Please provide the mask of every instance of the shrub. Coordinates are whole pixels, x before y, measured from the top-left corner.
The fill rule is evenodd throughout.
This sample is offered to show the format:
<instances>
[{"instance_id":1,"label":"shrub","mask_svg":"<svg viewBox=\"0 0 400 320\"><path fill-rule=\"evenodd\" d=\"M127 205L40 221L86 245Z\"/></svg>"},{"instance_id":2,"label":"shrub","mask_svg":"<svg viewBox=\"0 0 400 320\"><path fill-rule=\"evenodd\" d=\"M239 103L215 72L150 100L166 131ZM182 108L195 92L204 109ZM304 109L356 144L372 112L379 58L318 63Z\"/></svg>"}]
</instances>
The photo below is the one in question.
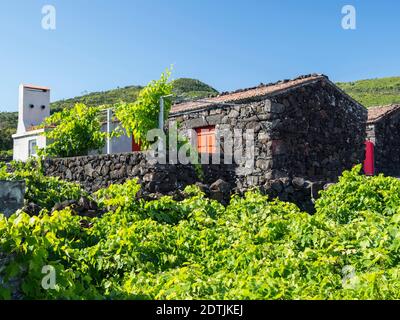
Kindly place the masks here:
<instances>
[{"instance_id":1,"label":"shrub","mask_svg":"<svg viewBox=\"0 0 400 320\"><path fill-rule=\"evenodd\" d=\"M51 129L43 133L50 142L45 149L40 153L47 156L64 157L69 157L86 155L91 150L100 150L105 144L106 133L101 131L100 111L101 107L89 107L80 103L69 109L65 109L52 115L46 119L43 126Z\"/></svg>"},{"instance_id":2,"label":"shrub","mask_svg":"<svg viewBox=\"0 0 400 320\"><path fill-rule=\"evenodd\" d=\"M316 202L316 208L320 214L325 214L329 217L340 223L347 223L360 216L364 210L390 216L400 212L400 180L392 177L386 177L382 175L371 177L360 174L361 168L361 164L355 167L350 171L344 172L338 183L330 187Z\"/></svg>"},{"instance_id":3,"label":"shrub","mask_svg":"<svg viewBox=\"0 0 400 320\"><path fill-rule=\"evenodd\" d=\"M77 184L61 180L57 177L50 177L44 176L41 166L41 162L32 158L28 163L25 163L13 161L8 168L4 163L2 166L0 162L0 180L24 180L26 184L26 191L25 198L27 202L33 202L41 207L49 210L53 208L55 204L68 200L77 200L82 196L87 196L88 194Z\"/></svg>"}]
</instances>

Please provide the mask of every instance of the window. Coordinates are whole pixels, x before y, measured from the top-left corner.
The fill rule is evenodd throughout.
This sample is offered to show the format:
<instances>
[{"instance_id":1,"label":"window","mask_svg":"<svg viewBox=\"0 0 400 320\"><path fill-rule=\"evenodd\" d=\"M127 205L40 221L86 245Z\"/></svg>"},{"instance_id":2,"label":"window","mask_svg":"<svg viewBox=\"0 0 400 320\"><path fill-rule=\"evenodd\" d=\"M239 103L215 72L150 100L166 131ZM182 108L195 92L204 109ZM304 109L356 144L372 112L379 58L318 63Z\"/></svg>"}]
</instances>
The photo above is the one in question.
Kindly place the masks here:
<instances>
[{"instance_id":1,"label":"window","mask_svg":"<svg viewBox=\"0 0 400 320\"><path fill-rule=\"evenodd\" d=\"M209 127L205 127L197 128L196 131L197 135L198 151L200 153L207 153L211 154L216 153L216 143L215 130L215 126L207 126Z\"/></svg>"},{"instance_id":2,"label":"window","mask_svg":"<svg viewBox=\"0 0 400 320\"><path fill-rule=\"evenodd\" d=\"M37 140L35 139L33 140L29 140L28 145L29 143L29 156L36 156L37 152Z\"/></svg>"}]
</instances>

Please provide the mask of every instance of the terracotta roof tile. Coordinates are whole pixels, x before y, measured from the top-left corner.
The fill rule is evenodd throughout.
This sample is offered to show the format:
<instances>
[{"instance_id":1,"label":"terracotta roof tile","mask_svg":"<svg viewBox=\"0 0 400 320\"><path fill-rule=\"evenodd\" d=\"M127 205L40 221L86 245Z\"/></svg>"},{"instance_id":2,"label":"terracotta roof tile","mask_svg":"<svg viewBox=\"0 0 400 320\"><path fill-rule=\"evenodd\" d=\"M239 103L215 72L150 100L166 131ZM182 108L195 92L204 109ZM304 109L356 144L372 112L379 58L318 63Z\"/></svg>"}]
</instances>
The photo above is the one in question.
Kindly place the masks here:
<instances>
[{"instance_id":1,"label":"terracotta roof tile","mask_svg":"<svg viewBox=\"0 0 400 320\"><path fill-rule=\"evenodd\" d=\"M38 90L49 91L50 89L50 88L42 86L33 85L29 84L23 84L23 87L29 89Z\"/></svg>"},{"instance_id":2,"label":"terracotta roof tile","mask_svg":"<svg viewBox=\"0 0 400 320\"><path fill-rule=\"evenodd\" d=\"M221 94L215 97L186 102L178 103L172 106L171 111L172 114L188 111L192 111L205 108L210 107L219 103L232 103L254 98L271 95L278 92L287 90L291 88L311 82L327 78L326 76L318 74L311 74L313 75L302 76L292 80L285 80L266 85L262 84L260 86L246 89L238 90L233 92Z\"/></svg>"},{"instance_id":3,"label":"terracotta roof tile","mask_svg":"<svg viewBox=\"0 0 400 320\"><path fill-rule=\"evenodd\" d=\"M56 128L56 125L48 125L44 126L32 126L27 128L26 131L27 132L35 131L41 129L45 129Z\"/></svg>"},{"instance_id":4,"label":"terracotta roof tile","mask_svg":"<svg viewBox=\"0 0 400 320\"><path fill-rule=\"evenodd\" d=\"M400 110L400 105L398 104L391 104L393 105L381 106L373 107L368 109L368 123L373 123L389 115L398 110Z\"/></svg>"}]
</instances>

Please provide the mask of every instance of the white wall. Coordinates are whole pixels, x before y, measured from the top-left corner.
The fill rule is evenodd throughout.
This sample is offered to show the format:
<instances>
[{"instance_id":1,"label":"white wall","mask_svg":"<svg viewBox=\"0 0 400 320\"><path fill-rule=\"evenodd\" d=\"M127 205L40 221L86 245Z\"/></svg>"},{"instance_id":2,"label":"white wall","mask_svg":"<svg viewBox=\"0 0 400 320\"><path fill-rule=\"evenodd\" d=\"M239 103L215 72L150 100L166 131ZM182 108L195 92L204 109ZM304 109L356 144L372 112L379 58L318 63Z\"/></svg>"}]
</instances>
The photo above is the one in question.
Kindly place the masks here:
<instances>
[{"instance_id":1,"label":"white wall","mask_svg":"<svg viewBox=\"0 0 400 320\"><path fill-rule=\"evenodd\" d=\"M132 137L128 137L125 132L122 136L114 138L111 141L111 154L132 152ZM107 141L105 145L101 150L101 154L107 154ZM106 123L102 125L102 131L105 132L107 131L107 125ZM111 129L113 130L117 127L118 123L113 123ZM98 152L94 151L92 151L88 154L95 155L93 154L98 154Z\"/></svg>"},{"instance_id":2,"label":"white wall","mask_svg":"<svg viewBox=\"0 0 400 320\"><path fill-rule=\"evenodd\" d=\"M128 137L126 134L117 138L113 138L111 141L111 153L121 153L132 152L132 137ZM106 154L107 152L107 144L103 149L103 153Z\"/></svg>"},{"instance_id":3,"label":"white wall","mask_svg":"<svg viewBox=\"0 0 400 320\"><path fill-rule=\"evenodd\" d=\"M39 148L44 148L46 145L46 139L47 138L40 134L45 130L41 129L40 130L36 130L22 135L17 134L13 136L14 140L14 148L13 159L16 160L23 161L27 161L29 158L29 141L34 140L36 140L37 146Z\"/></svg>"},{"instance_id":4,"label":"white wall","mask_svg":"<svg viewBox=\"0 0 400 320\"><path fill-rule=\"evenodd\" d=\"M45 87L21 84L19 87L19 102L18 127L17 132L14 136L13 134L14 144L13 156L14 160L27 161L30 155L29 141L35 140L38 148L42 148L46 147L46 138L42 134L45 129L35 129L34 127L40 126L46 117L50 116L50 89Z\"/></svg>"},{"instance_id":5,"label":"white wall","mask_svg":"<svg viewBox=\"0 0 400 320\"><path fill-rule=\"evenodd\" d=\"M18 127L17 134L21 134L26 132L32 128L39 125L43 122L45 118L50 116L50 89L43 87L34 86L30 85L25 85L21 84L19 87L19 107ZM33 105L33 108L30 106ZM43 110L42 105L44 108Z\"/></svg>"}]
</instances>

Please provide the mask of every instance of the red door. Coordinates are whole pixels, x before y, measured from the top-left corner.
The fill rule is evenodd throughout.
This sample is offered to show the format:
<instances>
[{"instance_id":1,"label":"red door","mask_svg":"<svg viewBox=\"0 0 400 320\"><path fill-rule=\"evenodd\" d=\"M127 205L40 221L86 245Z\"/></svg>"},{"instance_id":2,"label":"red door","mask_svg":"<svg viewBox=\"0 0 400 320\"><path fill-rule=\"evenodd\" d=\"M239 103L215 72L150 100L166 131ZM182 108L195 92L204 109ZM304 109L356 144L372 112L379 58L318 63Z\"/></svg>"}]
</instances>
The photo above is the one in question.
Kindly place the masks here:
<instances>
[{"instance_id":1,"label":"red door","mask_svg":"<svg viewBox=\"0 0 400 320\"><path fill-rule=\"evenodd\" d=\"M136 143L133 134L132 137L132 151L135 152L141 151L141 146L140 142L138 143Z\"/></svg>"},{"instance_id":2,"label":"red door","mask_svg":"<svg viewBox=\"0 0 400 320\"><path fill-rule=\"evenodd\" d=\"M364 171L366 175L370 175L370 176L374 175L375 171L374 162L374 146L373 142L369 141L367 141L365 142L366 148L366 155L364 163Z\"/></svg>"}]
</instances>

